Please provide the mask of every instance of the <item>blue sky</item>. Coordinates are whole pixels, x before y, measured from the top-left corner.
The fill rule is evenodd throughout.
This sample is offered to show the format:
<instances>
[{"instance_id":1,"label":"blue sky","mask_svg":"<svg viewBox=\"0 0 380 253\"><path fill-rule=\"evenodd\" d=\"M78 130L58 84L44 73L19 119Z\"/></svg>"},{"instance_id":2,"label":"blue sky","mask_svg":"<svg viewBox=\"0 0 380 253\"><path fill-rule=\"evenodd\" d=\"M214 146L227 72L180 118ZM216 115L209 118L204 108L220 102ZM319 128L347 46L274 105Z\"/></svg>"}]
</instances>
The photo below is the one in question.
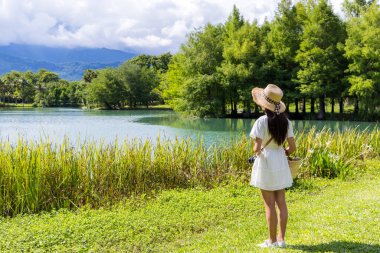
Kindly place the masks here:
<instances>
[{"instance_id":1,"label":"blue sky","mask_svg":"<svg viewBox=\"0 0 380 253\"><path fill-rule=\"evenodd\" d=\"M10 43L25 44L30 44L65 47L101 47L124 50L131 50L138 53L160 54L169 51L175 53L179 48L180 44L186 41L186 35L195 29L203 26L209 22L213 24L224 22L232 10L233 4L237 6L244 18L251 21L255 19L260 23L266 18L272 19L279 0L239 0L233 1L221 0L77 0L0 0L0 45L6 45ZM341 5L344 0L330 0L336 13L341 13Z\"/></svg>"}]
</instances>

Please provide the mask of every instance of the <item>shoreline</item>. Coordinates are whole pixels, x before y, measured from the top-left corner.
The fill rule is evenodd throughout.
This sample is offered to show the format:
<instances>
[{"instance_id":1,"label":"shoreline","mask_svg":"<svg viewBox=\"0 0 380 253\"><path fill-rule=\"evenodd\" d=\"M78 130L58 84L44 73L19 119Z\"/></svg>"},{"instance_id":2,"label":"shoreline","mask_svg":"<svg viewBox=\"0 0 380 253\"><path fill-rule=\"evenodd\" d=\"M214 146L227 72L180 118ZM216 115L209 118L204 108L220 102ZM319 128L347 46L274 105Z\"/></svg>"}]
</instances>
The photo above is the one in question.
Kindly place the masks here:
<instances>
[{"instance_id":1,"label":"shoreline","mask_svg":"<svg viewBox=\"0 0 380 253\"><path fill-rule=\"evenodd\" d=\"M368 115L364 116L351 113L342 113L344 114L326 112L324 119L318 119L318 113L309 113L311 112L303 113L287 112L287 115L290 120L314 120L323 122L324 121L343 121L366 122L371 122L378 123L380 119L380 115ZM103 111L130 111L134 110L169 111L174 111L173 109L167 106L160 105L147 107L145 106L141 106L134 108L127 107L120 109L95 108L91 108L78 106L49 107L36 107L31 104L18 104L0 103L0 108L17 108L21 109L42 108L68 108L88 110ZM264 114L261 112L256 112L248 113L244 112L240 112L235 115L229 114L224 115L226 116L214 117L207 117L210 118L240 119L257 119Z\"/></svg>"}]
</instances>

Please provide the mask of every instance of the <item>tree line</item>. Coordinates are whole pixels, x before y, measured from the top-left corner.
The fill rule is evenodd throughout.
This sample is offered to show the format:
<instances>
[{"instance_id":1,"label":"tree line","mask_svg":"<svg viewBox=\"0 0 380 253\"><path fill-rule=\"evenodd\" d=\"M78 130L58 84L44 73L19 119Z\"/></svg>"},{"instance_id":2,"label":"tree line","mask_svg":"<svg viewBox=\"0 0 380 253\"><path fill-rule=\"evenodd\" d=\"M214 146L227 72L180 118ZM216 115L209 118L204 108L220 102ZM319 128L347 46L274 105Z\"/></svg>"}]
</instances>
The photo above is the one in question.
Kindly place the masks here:
<instances>
[{"instance_id":1,"label":"tree line","mask_svg":"<svg viewBox=\"0 0 380 253\"><path fill-rule=\"evenodd\" d=\"M78 106L83 103L84 93L83 84L80 82L69 82L60 78L56 73L41 68L38 72L34 73L30 71L23 72L15 71L5 74L0 79L0 102L5 103L29 103L35 106L45 107L52 106Z\"/></svg>"},{"instance_id":2,"label":"tree line","mask_svg":"<svg viewBox=\"0 0 380 253\"><path fill-rule=\"evenodd\" d=\"M127 61L117 68L109 68L98 70L86 70L81 81L69 82L59 78L57 74L43 69L36 73L11 71L0 78L0 102L32 103L36 106L73 106L102 107L110 109L121 109L126 107L148 106L157 103L166 103L177 111L202 117L221 117L229 115L235 117L241 111L249 115L259 109L253 104L250 91L254 86L265 87L267 83L275 83L284 90L284 101L288 106L293 105L296 114L306 113L306 105L310 105L310 112L314 114L318 105L318 119L324 119L326 105L330 103L332 113L337 102L339 106L339 113L343 114L347 103L354 104L354 115L364 115L369 118L376 118L380 113L380 11L378 0L344 0L343 8L346 16L344 20L334 13L331 4L326 0L301 0L293 4L291 0L283 0L279 3L274 19L259 25L257 21L249 22L243 17L235 6L226 21L220 24L208 24L188 34L187 40L176 54L148 55L140 55Z\"/></svg>"},{"instance_id":3,"label":"tree line","mask_svg":"<svg viewBox=\"0 0 380 253\"><path fill-rule=\"evenodd\" d=\"M167 71L172 55L169 52L158 56L146 55L140 55L129 60L117 68L109 68L98 71L89 70L85 71L83 80L86 84L86 92L88 101L86 101L89 106L100 106L112 109L121 109L127 106L134 108L138 106L148 106L155 103L165 103L162 99L162 91L160 88L160 80Z\"/></svg>"},{"instance_id":4,"label":"tree line","mask_svg":"<svg viewBox=\"0 0 380 253\"><path fill-rule=\"evenodd\" d=\"M254 86L264 87L268 83L275 83L284 90L286 104L295 103L295 113L306 113L306 103L311 105L311 113L315 113L315 103L319 104L318 119L325 118L326 101L330 102L333 113L335 103L339 102L339 112L344 113L344 106L347 101L355 103L354 113L378 115L380 103L380 9L377 1L354 0L345 0L343 6L346 16L345 21L334 13L332 7L327 0L318 0L298 1L295 5L289 0L283 0L279 3L273 22L266 21L260 26L256 21L250 22L240 15L239 10L235 7L225 23L216 25L208 24L203 28L192 32L177 54L173 57L164 81L166 86L163 95L164 99L177 110L200 116L236 116L239 109L249 113L258 109L253 107L250 91Z\"/></svg>"},{"instance_id":5,"label":"tree line","mask_svg":"<svg viewBox=\"0 0 380 253\"><path fill-rule=\"evenodd\" d=\"M121 109L127 106L133 107L142 106L148 106L154 103L163 103L161 92L159 88L161 76L167 71L169 62L172 56L169 52L158 56L146 55L140 55L125 62L120 67L95 70L88 69L84 71L82 80L70 82L62 79L55 73L45 69L41 69L35 73L28 71L24 72L14 71L4 74L0 79L0 103L26 103L41 107L53 107L66 106L75 107L84 106L90 108L94 108L98 107L110 109Z\"/></svg>"}]
</instances>

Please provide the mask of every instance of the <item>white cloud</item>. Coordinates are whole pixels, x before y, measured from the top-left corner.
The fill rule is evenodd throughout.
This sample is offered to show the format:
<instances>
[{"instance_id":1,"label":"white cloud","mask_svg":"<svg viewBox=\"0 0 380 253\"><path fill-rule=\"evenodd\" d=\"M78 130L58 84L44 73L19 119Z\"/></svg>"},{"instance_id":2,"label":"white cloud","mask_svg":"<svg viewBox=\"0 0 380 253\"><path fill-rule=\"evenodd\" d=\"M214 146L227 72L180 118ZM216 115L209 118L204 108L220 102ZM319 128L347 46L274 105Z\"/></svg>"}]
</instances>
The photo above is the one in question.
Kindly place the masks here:
<instances>
[{"instance_id":1,"label":"white cloud","mask_svg":"<svg viewBox=\"0 0 380 253\"><path fill-rule=\"evenodd\" d=\"M179 21L175 21L175 22L172 26L168 26L161 29L162 33L170 38L174 37L178 37L180 38L184 35L182 34L186 34L190 32L191 28L189 25L187 25L185 20L177 20Z\"/></svg>"},{"instance_id":2,"label":"white cloud","mask_svg":"<svg viewBox=\"0 0 380 253\"><path fill-rule=\"evenodd\" d=\"M131 47L135 47L152 48L169 46L172 42L172 41L168 39L164 39L157 36L151 35L150 35L140 38L124 37L120 39L125 43L126 46Z\"/></svg>"},{"instance_id":3,"label":"white cloud","mask_svg":"<svg viewBox=\"0 0 380 253\"><path fill-rule=\"evenodd\" d=\"M185 42L186 35L195 29L203 26L209 22L213 24L224 22L232 10L233 4L237 6L244 18L251 21L255 19L261 24L266 18L271 19L274 15L279 0L237 0L233 1L223 0L151 0L147 1L127 0L0 0L0 44L17 43L72 47L78 46L91 47L103 47L119 49L131 49L138 52L151 53L162 53L169 50L175 53L181 43ZM343 0L330 0L336 12L340 13L340 6Z\"/></svg>"}]
</instances>

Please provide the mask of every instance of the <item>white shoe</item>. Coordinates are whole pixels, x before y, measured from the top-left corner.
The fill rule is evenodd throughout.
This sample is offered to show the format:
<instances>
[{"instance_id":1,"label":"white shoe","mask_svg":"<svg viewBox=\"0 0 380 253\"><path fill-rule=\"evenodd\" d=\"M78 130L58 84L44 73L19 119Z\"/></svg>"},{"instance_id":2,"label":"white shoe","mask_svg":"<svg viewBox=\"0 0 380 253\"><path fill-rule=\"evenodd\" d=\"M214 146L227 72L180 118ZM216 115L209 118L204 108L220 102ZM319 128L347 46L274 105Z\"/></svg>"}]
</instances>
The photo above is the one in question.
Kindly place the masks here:
<instances>
[{"instance_id":1,"label":"white shoe","mask_svg":"<svg viewBox=\"0 0 380 253\"><path fill-rule=\"evenodd\" d=\"M285 241L280 241L282 242L277 242L277 246L282 248L286 248L286 245Z\"/></svg>"},{"instance_id":2,"label":"white shoe","mask_svg":"<svg viewBox=\"0 0 380 253\"><path fill-rule=\"evenodd\" d=\"M258 244L257 246L263 248L268 248L277 247L278 245L278 243L277 242L271 243L269 243L269 240L265 240L262 244Z\"/></svg>"}]
</instances>

